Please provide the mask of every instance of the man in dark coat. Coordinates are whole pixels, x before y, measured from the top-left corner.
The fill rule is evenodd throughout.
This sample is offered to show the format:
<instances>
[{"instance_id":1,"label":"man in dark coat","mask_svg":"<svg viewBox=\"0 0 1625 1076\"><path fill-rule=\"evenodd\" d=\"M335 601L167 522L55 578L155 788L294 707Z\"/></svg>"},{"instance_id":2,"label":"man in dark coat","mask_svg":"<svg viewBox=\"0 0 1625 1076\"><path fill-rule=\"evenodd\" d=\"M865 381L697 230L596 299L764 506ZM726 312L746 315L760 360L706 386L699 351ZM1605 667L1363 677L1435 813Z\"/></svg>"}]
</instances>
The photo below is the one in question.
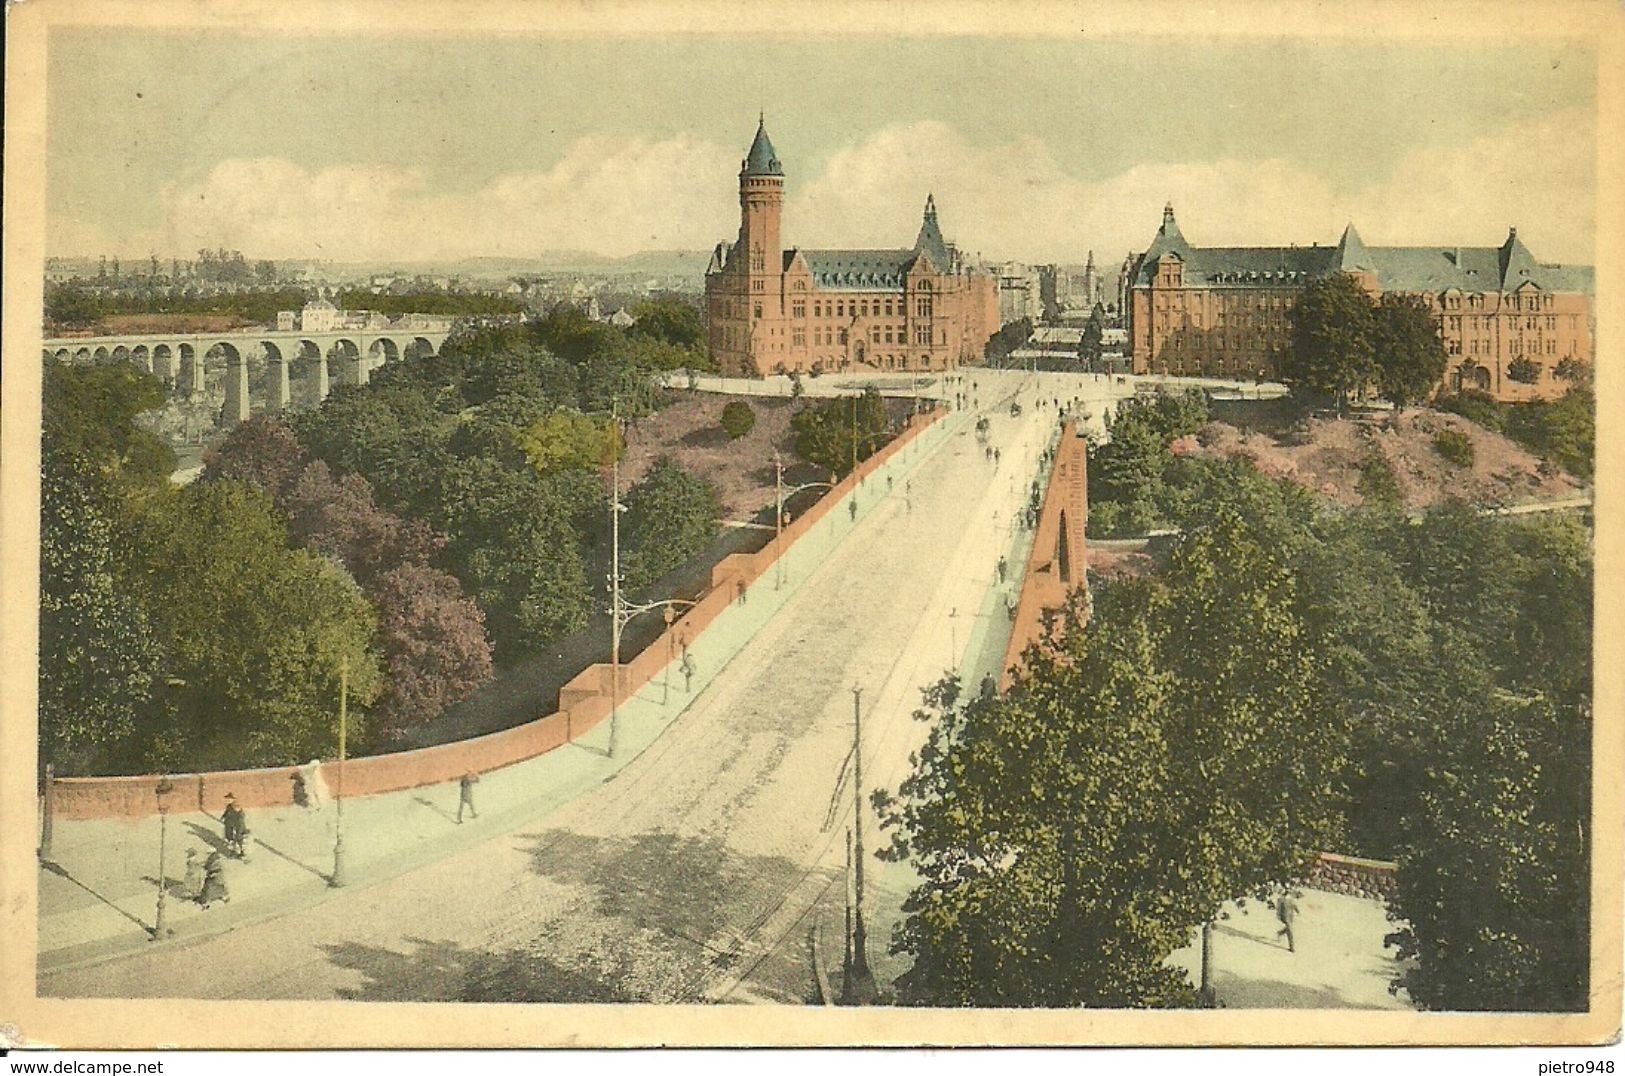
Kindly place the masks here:
<instances>
[{"instance_id":1,"label":"man in dark coat","mask_svg":"<svg viewBox=\"0 0 1625 1076\"><path fill-rule=\"evenodd\" d=\"M229 848L238 856L242 856L247 834L245 816L232 793L226 793L226 805L222 815L222 820L225 840Z\"/></svg>"},{"instance_id":2,"label":"man in dark coat","mask_svg":"<svg viewBox=\"0 0 1625 1076\"><path fill-rule=\"evenodd\" d=\"M473 786L480 780L477 774L470 772L464 774L459 783L459 802L456 822L460 825L463 819L463 812L466 807L472 817L477 819L478 815L474 805L473 794Z\"/></svg>"}]
</instances>

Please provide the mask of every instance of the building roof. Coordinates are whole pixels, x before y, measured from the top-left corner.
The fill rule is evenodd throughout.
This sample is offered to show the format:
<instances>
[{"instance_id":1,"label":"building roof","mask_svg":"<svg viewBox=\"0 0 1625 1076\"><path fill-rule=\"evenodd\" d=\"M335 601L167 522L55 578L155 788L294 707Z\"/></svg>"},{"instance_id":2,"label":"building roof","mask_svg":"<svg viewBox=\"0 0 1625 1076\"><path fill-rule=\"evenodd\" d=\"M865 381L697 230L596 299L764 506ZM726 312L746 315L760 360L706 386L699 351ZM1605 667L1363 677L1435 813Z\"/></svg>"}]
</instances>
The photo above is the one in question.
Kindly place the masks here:
<instances>
[{"instance_id":1,"label":"building roof","mask_svg":"<svg viewBox=\"0 0 1625 1076\"><path fill-rule=\"evenodd\" d=\"M742 176L783 176L782 167L772 143L765 130L765 115L759 118L759 125L752 144L742 165Z\"/></svg>"},{"instance_id":2,"label":"building roof","mask_svg":"<svg viewBox=\"0 0 1625 1076\"><path fill-rule=\"evenodd\" d=\"M1311 279L1340 271L1373 273L1383 291L1438 292L1453 288L1466 292L1510 292L1527 282L1551 292L1591 292L1592 271L1590 266L1564 266L1538 263L1512 228L1501 247L1367 247L1352 224L1347 226L1336 247L1192 247L1181 233L1170 205L1164 209L1163 225L1135 271L1133 286L1149 286L1155 277L1157 260L1168 254L1180 259L1185 286L1218 287L1297 287Z\"/></svg>"},{"instance_id":3,"label":"building roof","mask_svg":"<svg viewBox=\"0 0 1625 1076\"><path fill-rule=\"evenodd\" d=\"M912 249L833 249L829 250L790 250L785 252L784 268L788 268L798 254L804 259L819 287L846 290L897 290L903 287L907 271L915 261L916 251Z\"/></svg>"},{"instance_id":4,"label":"building roof","mask_svg":"<svg viewBox=\"0 0 1625 1076\"><path fill-rule=\"evenodd\" d=\"M945 271L949 268L951 259L938 223L937 214L933 195L928 194L924 209L922 223L913 250L927 256L938 271Z\"/></svg>"}]
</instances>

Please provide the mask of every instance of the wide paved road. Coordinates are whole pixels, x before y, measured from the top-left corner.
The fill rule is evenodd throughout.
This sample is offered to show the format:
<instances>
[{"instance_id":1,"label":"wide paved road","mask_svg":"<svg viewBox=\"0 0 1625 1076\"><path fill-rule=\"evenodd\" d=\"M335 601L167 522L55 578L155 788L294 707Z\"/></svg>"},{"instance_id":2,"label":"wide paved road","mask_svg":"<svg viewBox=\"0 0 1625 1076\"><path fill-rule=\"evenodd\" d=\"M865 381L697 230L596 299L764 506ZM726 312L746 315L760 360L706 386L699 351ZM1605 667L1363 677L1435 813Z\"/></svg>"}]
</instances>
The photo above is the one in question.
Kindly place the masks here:
<instances>
[{"instance_id":1,"label":"wide paved road","mask_svg":"<svg viewBox=\"0 0 1625 1076\"><path fill-rule=\"evenodd\" d=\"M979 394L1003 457L998 469L984 458L965 412L951 417L954 431L889 491L875 478L857 496L884 498L829 555L766 626L652 746L611 779L529 826L418 870L231 933L43 977L41 992L62 996L147 996L409 1000L613 1001L805 1001L812 981L805 933L813 908L840 899L852 798L834 795L850 750L854 684L863 687L865 788L896 787L926 730L911 718L922 685L940 676L967 642L969 617L983 607L998 556L1010 545L1010 520L1055 424L1055 408L1038 409L1028 397L1019 420L1007 414L1018 377L985 375ZM872 812L866 823L870 853L878 843Z\"/></svg>"}]
</instances>

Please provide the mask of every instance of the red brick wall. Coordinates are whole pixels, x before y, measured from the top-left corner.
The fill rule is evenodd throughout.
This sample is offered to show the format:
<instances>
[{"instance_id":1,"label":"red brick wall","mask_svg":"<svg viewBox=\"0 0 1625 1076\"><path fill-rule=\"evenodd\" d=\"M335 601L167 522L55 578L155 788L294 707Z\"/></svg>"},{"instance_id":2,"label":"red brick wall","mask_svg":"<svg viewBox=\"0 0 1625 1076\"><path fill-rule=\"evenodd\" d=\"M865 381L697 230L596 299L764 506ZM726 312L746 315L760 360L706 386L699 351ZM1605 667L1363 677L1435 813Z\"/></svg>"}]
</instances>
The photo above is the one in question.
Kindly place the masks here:
<instances>
[{"instance_id":1,"label":"red brick wall","mask_svg":"<svg viewBox=\"0 0 1625 1076\"><path fill-rule=\"evenodd\" d=\"M582 671L559 691L559 711L514 728L450 744L349 760L343 765L342 792L348 796L370 795L448 782L466 773L495 770L542 755L589 730L609 715L611 704L610 665L598 663ZM729 555L713 569L711 589L634 659L621 666L620 699L654 679L672 655L697 638L736 599L738 580L750 585L771 569L778 555L801 537L861 480L879 469L941 416L941 412L911 418L908 428L785 528L782 535L758 553ZM167 801L171 810L220 812L228 791L247 809L292 806L292 766L264 769L169 775L174 788ZM54 818L143 817L157 812L157 774L128 777L57 777L50 791ZM329 789L340 789L339 763L327 762L320 769Z\"/></svg>"},{"instance_id":2,"label":"red brick wall","mask_svg":"<svg viewBox=\"0 0 1625 1076\"><path fill-rule=\"evenodd\" d=\"M1044 612L1062 606L1069 592L1086 581L1085 532L1087 517L1087 444L1072 423L1064 424L1057 446L1056 455L1035 531L1032 552L1029 556L1004 661L1003 682L1007 687L1026 647L1042 638ZM1059 552L1064 529L1067 554L1064 567Z\"/></svg>"}]
</instances>

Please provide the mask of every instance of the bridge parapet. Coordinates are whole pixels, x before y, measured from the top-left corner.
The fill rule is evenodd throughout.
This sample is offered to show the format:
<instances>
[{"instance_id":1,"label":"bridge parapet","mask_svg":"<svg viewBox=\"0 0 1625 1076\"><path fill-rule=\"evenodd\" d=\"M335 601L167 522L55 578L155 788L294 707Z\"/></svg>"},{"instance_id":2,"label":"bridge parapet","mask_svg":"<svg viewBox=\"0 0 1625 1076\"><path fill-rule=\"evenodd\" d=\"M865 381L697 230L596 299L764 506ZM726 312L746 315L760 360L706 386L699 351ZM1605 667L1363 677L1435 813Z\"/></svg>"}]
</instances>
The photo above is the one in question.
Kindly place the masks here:
<instances>
[{"instance_id":1,"label":"bridge parapet","mask_svg":"<svg viewBox=\"0 0 1625 1076\"><path fill-rule=\"evenodd\" d=\"M1044 613L1062 607L1075 587L1086 585L1085 535L1088 512L1087 489L1087 442L1072 422L1066 422L1055 448L1055 456L1035 529L1033 543L1013 619L1012 630L1004 661L1002 683L1008 686L1026 648L1045 636Z\"/></svg>"}]
</instances>

